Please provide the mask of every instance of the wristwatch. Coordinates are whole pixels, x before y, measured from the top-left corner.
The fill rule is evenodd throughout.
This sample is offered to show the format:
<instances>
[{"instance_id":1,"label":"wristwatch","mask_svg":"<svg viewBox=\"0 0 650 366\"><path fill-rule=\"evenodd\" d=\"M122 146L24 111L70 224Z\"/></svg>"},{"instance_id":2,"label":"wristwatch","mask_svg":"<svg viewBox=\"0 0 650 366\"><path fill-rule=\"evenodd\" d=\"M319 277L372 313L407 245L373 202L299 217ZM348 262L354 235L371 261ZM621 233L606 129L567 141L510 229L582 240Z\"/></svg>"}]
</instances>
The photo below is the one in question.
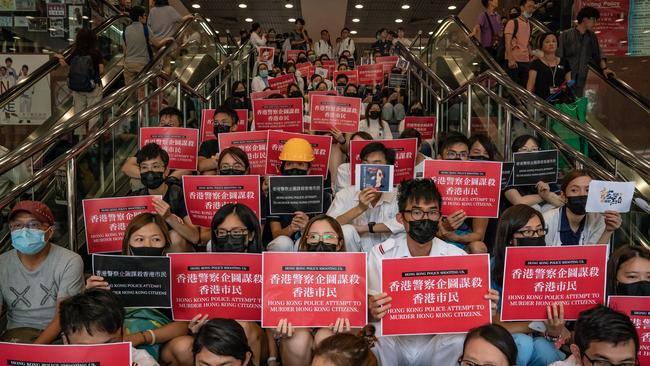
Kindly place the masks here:
<instances>
[{"instance_id":1,"label":"wristwatch","mask_svg":"<svg viewBox=\"0 0 650 366\"><path fill-rule=\"evenodd\" d=\"M374 233L374 225L377 223L373 222L369 222L368 225L368 229L369 233Z\"/></svg>"}]
</instances>

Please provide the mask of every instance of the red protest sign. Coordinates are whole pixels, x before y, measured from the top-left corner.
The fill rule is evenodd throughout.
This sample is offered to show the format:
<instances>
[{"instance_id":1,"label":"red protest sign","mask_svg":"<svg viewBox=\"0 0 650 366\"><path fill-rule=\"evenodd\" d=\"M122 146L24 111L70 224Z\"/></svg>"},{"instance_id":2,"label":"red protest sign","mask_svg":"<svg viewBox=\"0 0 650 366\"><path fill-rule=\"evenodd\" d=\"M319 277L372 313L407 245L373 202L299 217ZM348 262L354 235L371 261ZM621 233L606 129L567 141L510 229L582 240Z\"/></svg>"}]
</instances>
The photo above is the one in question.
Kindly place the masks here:
<instances>
[{"instance_id":1,"label":"red protest sign","mask_svg":"<svg viewBox=\"0 0 650 366\"><path fill-rule=\"evenodd\" d=\"M140 148L149 143L156 143L169 154L169 169L196 170L197 166L197 161L199 134L198 129L187 128L163 127L142 127L140 130Z\"/></svg>"},{"instance_id":2,"label":"red protest sign","mask_svg":"<svg viewBox=\"0 0 650 366\"><path fill-rule=\"evenodd\" d=\"M202 112L200 135L201 135L201 142L203 142L216 139L214 132L214 117L215 109L203 109ZM237 126L235 132L242 132L247 130L248 124L248 109L234 109L237 114L238 118Z\"/></svg>"},{"instance_id":3,"label":"red protest sign","mask_svg":"<svg viewBox=\"0 0 650 366\"><path fill-rule=\"evenodd\" d=\"M336 62L335 60L331 60L327 59L329 60L322 60L322 62L323 68L327 69L328 73L329 76L333 75L336 69Z\"/></svg>"},{"instance_id":4,"label":"red protest sign","mask_svg":"<svg viewBox=\"0 0 650 366\"><path fill-rule=\"evenodd\" d=\"M315 68L310 62L306 62L304 63L300 63L295 65L296 69L303 77L307 77L309 80L312 74L314 74Z\"/></svg>"},{"instance_id":5,"label":"red protest sign","mask_svg":"<svg viewBox=\"0 0 650 366\"><path fill-rule=\"evenodd\" d=\"M211 318L225 318L243 321L259 321L261 317L262 258L261 254L237 253L173 253L168 255L171 259L172 285L172 311L173 319L177 321L187 321L199 314L207 314Z\"/></svg>"},{"instance_id":6,"label":"red protest sign","mask_svg":"<svg viewBox=\"0 0 650 366\"><path fill-rule=\"evenodd\" d=\"M613 309L623 313L629 316L637 331L640 343L640 347L638 355L639 365L650 365L650 297L646 296L609 296L608 302L608 306Z\"/></svg>"},{"instance_id":7,"label":"red protest sign","mask_svg":"<svg viewBox=\"0 0 650 366\"><path fill-rule=\"evenodd\" d=\"M331 136L321 135L312 135L274 131L268 131L266 172L265 175L280 175L280 170L281 162L279 158L282 148L288 139L293 138L302 138L306 140L311 144L315 159L311 165L310 175L322 175L325 179L328 172L328 167L331 145Z\"/></svg>"},{"instance_id":8,"label":"red protest sign","mask_svg":"<svg viewBox=\"0 0 650 366\"><path fill-rule=\"evenodd\" d=\"M235 109L235 113L236 112L238 117L238 121L237 126L235 132L242 132L247 131L248 127L248 110L246 109Z\"/></svg>"},{"instance_id":9,"label":"red protest sign","mask_svg":"<svg viewBox=\"0 0 650 366\"><path fill-rule=\"evenodd\" d=\"M309 91L308 96L308 97L311 101L311 96L314 95L330 95L337 96L338 94L336 90L325 90L323 91Z\"/></svg>"},{"instance_id":10,"label":"red protest sign","mask_svg":"<svg viewBox=\"0 0 650 366\"><path fill-rule=\"evenodd\" d=\"M252 92L250 95L250 99L253 100L260 99L264 99L271 95L276 94L284 94L277 90L269 89L269 90L257 92Z\"/></svg>"},{"instance_id":11,"label":"red protest sign","mask_svg":"<svg viewBox=\"0 0 650 366\"><path fill-rule=\"evenodd\" d=\"M285 99L263 99L253 100L253 110L255 129L259 131L264 130L280 130L288 132L303 132L303 126L302 113L303 109L302 98L289 98Z\"/></svg>"},{"instance_id":12,"label":"red protest sign","mask_svg":"<svg viewBox=\"0 0 650 366\"><path fill-rule=\"evenodd\" d=\"M264 175L266 170L266 148L268 136L268 131L250 131L247 132L220 133L218 136L219 145L222 150L228 147L234 146L239 148L246 152L251 167L250 174L255 174Z\"/></svg>"},{"instance_id":13,"label":"red protest sign","mask_svg":"<svg viewBox=\"0 0 650 366\"><path fill-rule=\"evenodd\" d=\"M335 81L338 76L342 74L347 76L348 80L348 84L353 84L358 85L359 83L359 71L357 70L349 70L345 71L338 71L334 72L334 76L333 80Z\"/></svg>"},{"instance_id":14,"label":"red protest sign","mask_svg":"<svg viewBox=\"0 0 650 366\"><path fill-rule=\"evenodd\" d=\"M363 327L367 322L366 261L366 253L308 252L263 252L262 318L262 326L275 328L280 319L286 318L295 327L326 327L336 322L336 318L348 318L352 327Z\"/></svg>"},{"instance_id":15,"label":"red protest sign","mask_svg":"<svg viewBox=\"0 0 650 366\"><path fill-rule=\"evenodd\" d=\"M262 63L267 64L269 68L273 65L273 61L275 49L275 47L259 47L257 48L258 52L258 60L257 58L258 63Z\"/></svg>"},{"instance_id":16,"label":"red protest sign","mask_svg":"<svg viewBox=\"0 0 650 366\"><path fill-rule=\"evenodd\" d=\"M424 165L424 177L433 179L442 196L444 204L441 211L442 215L450 215L459 210L464 210L468 217L484 217L489 218L498 217L501 192L500 184L502 162L472 161L432 160L425 160Z\"/></svg>"},{"instance_id":17,"label":"red protest sign","mask_svg":"<svg viewBox=\"0 0 650 366\"><path fill-rule=\"evenodd\" d=\"M436 121L436 117L430 116L406 116L404 120L404 129L412 128L418 131L421 135L423 140L429 140L433 139L435 132Z\"/></svg>"},{"instance_id":18,"label":"red protest sign","mask_svg":"<svg viewBox=\"0 0 650 366\"><path fill-rule=\"evenodd\" d=\"M249 207L256 215L259 219L261 218L260 199L260 177L256 175L232 176L186 176L182 176L183 187L186 209L191 221L193 225L197 225L205 227L211 227L211 223L214 215L219 208L229 203L240 203Z\"/></svg>"},{"instance_id":19,"label":"red protest sign","mask_svg":"<svg viewBox=\"0 0 650 366\"><path fill-rule=\"evenodd\" d=\"M360 85L372 85L376 83L380 85L383 81L384 73L382 64L370 64L368 65L360 65L358 68L358 80Z\"/></svg>"},{"instance_id":20,"label":"red protest sign","mask_svg":"<svg viewBox=\"0 0 650 366\"><path fill-rule=\"evenodd\" d=\"M281 94L286 95L287 93L288 86L296 82L295 77L293 73L289 73L287 74L281 75L273 78L269 78L268 82L268 86L272 89L279 90Z\"/></svg>"},{"instance_id":21,"label":"red protest sign","mask_svg":"<svg viewBox=\"0 0 650 366\"><path fill-rule=\"evenodd\" d=\"M156 213L153 203L153 198L161 198L161 196L149 195L144 196L135 196L111 198L106 198L86 199L82 201L87 246L89 254L96 253L121 252L124 233L130 221L139 214L145 212Z\"/></svg>"},{"instance_id":22,"label":"red protest sign","mask_svg":"<svg viewBox=\"0 0 650 366\"><path fill-rule=\"evenodd\" d=\"M0 365L59 366L88 365L115 366L120 366L131 365L131 343L116 343L81 345L44 345L28 344L6 343L0 342Z\"/></svg>"},{"instance_id":23,"label":"red protest sign","mask_svg":"<svg viewBox=\"0 0 650 366\"><path fill-rule=\"evenodd\" d=\"M606 277L607 245L585 245L581 246L547 247L506 247L502 297L501 321L515 321L548 320L547 307L556 303L564 303L564 320L576 320L580 312L605 302L605 281Z\"/></svg>"},{"instance_id":24,"label":"red protest sign","mask_svg":"<svg viewBox=\"0 0 650 366\"><path fill-rule=\"evenodd\" d=\"M394 168L394 183L398 184L403 180L413 179L414 175L415 161L417 154L417 139L412 138L408 139L382 140L372 140L368 141L362 140L356 140L350 141L350 149L351 171L356 172L356 165L361 163L360 154L361 150L368 144L374 142L381 142L386 148L390 148L396 152L396 158ZM354 173L351 177L351 183L353 186L356 182Z\"/></svg>"},{"instance_id":25,"label":"red protest sign","mask_svg":"<svg viewBox=\"0 0 650 366\"><path fill-rule=\"evenodd\" d=\"M354 97L347 97L324 95L312 95L310 92L310 104L311 130L316 131L329 131L333 128L337 128L342 132L353 133L358 131L359 120L361 111L361 99Z\"/></svg>"},{"instance_id":26,"label":"red protest sign","mask_svg":"<svg viewBox=\"0 0 650 366\"><path fill-rule=\"evenodd\" d=\"M380 56L375 59L376 64L381 64L382 68L383 74L387 74L391 72L392 69L396 64L399 58L399 56Z\"/></svg>"},{"instance_id":27,"label":"red protest sign","mask_svg":"<svg viewBox=\"0 0 650 366\"><path fill-rule=\"evenodd\" d=\"M382 335L403 335L426 334L459 333L465 332L479 324L491 324L491 310L490 301L485 299L490 283L489 254L478 254L476 255L399 258L382 260L382 290L392 297L391 308L382 320Z\"/></svg>"},{"instance_id":28,"label":"red protest sign","mask_svg":"<svg viewBox=\"0 0 650 366\"><path fill-rule=\"evenodd\" d=\"M296 61L298 57L298 56L301 52L303 53L306 51L302 50L286 50L287 60L292 60Z\"/></svg>"}]
</instances>

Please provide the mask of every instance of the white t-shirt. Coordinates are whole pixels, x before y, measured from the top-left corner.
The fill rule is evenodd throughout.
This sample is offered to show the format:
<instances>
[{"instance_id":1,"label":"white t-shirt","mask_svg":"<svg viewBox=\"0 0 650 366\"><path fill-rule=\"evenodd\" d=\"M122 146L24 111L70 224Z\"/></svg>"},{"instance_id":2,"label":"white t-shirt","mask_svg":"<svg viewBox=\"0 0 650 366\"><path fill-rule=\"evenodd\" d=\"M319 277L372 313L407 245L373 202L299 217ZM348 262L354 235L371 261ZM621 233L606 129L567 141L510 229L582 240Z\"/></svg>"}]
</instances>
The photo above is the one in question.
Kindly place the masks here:
<instances>
[{"instance_id":1,"label":"white t-shirt","mask_svg":"<svg viewBox=\"0 0 650 366\"><path fill-rule=\"evenodd\" d=\"M433 160L432 158L422 155L424 156L424 160L415 166L414 173L415 178L422 178L423 176L424 168L424 164L426 160Z\"/></svg>"},{"instance_id":2,"label":"white t-shirt","mask_svg":"<svg viewBox=\"0 0 650 366\"><path fill-rule=\"evenodd\" d=\"M140 349L132 348L132 366L159 366L158 362L145 350Z\"/></svg>"},{"instance_id":3,"label":"white t-shirt","mask_svg":"<svg viewBox=\"0 0 650 366\"><path fill-rule=\"evenodd\" d=\"M372 136L374 140L382 140L393 139L392 133L389 125L386 121L380 120L376 120L362 119L359 124L359 131L364 131L368 133Z\"/></svg>"}]
</instances>

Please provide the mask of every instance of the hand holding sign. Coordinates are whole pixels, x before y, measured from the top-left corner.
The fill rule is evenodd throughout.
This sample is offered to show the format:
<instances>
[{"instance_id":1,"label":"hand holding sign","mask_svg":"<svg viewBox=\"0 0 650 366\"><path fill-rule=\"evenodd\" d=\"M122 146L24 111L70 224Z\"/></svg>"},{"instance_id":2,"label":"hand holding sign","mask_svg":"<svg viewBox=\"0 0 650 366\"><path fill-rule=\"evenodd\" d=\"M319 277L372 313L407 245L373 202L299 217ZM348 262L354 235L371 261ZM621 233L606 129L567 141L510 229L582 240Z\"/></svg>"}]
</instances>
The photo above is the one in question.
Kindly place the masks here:
<instances>
[{"instance_id":1,"label":"hand holding sign","mask_svg":"<svg viewBox=\"0 0 650 366\"><path fill-rule=\"evenodd\" d=\"M391 307L391 303L392 299L387 293L384 292L379 294L370 296L369 299L369 305L368 303L370 314L374 320L381 320L388 312Z\"/></svg>"}]
</instances>

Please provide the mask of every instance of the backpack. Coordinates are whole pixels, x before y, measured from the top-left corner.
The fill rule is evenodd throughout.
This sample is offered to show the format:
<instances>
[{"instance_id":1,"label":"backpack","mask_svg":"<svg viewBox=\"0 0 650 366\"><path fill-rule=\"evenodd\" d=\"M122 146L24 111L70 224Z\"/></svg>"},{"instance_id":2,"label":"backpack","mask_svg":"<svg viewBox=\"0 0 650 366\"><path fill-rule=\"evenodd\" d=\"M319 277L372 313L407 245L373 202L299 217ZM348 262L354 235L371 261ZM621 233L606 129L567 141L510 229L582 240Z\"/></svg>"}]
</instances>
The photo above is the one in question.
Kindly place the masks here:
<instances>
[{"instance_id":1,"label":"backpack","mask_svg":"<svg viewBox=\"0 0 650 366\"><path fill-rule=\"evenodd\" d=\"M96 74L92 57L90 54L84 55L77 55L73 56L71 60L68 78L68 86L70 90L80 92L90 92L94 90L97 84L96 81Z\"/></svg>"},{"instance_id":2,"label":"backpack","mask_svg":"<svg viewBox=\"0 0 650 366\"><path fill-rule=\"evenodd\" d=\"M507 66L505 47L511 45L506 45L505 38L505 26L504 28L504 32L497 43L496 48L493 48L494 55L496 59L499 64ZM519 24L518 18L513 19L507 21L514 21L514 27L512 37L512 39L515 39L518 32L518 28ZM491 23L488 18L488 23L490 27L492 34L495 34ZM507 22L506 25L507 28Z\"/></svg>"}]
</instances>

